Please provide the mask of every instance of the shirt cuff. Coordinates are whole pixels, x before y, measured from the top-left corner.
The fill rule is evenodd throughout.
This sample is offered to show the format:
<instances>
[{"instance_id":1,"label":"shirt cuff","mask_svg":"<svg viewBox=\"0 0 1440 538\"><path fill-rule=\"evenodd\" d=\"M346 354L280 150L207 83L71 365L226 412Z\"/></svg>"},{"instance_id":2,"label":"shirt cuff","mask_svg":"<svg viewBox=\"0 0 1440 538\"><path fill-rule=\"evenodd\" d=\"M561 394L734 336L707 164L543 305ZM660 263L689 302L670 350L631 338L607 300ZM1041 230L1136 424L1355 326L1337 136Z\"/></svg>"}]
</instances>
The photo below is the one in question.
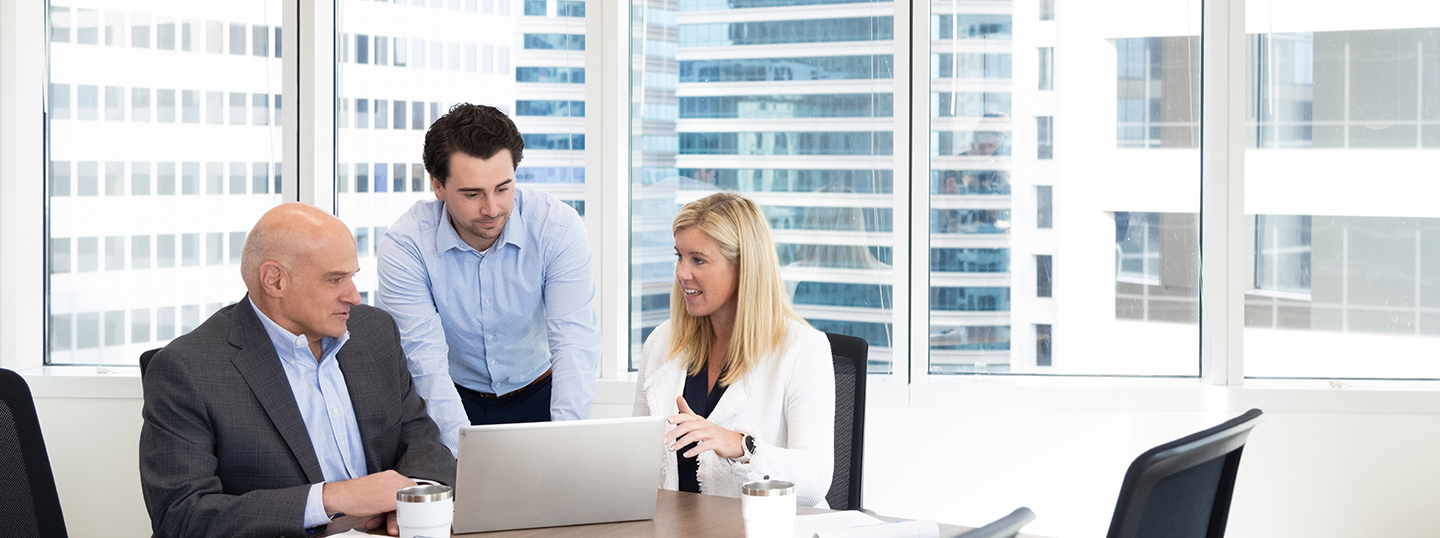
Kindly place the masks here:
<instances>
[{"instance_id":1,"label":"shirt cuff","mask_svg":"<svg viewBox=\"0 0 1440 538\"><path fill-rule=\"evenodd\" d=\"M331 522L331 518L325 514L323 503L323 489L324 483L316 483L311 486L306 503L304 523L304 528L311 528L327 524Z\"/></svg>"}]
</instances>

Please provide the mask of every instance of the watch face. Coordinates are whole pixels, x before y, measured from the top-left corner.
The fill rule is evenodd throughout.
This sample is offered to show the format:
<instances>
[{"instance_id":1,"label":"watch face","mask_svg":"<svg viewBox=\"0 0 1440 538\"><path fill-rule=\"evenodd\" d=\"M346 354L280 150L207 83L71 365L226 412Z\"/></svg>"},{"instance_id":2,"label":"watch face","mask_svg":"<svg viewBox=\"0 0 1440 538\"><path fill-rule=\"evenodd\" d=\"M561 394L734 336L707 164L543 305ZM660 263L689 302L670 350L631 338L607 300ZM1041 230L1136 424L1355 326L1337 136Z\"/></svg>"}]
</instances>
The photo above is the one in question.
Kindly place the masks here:
<instances>
[{"instance_id":1,"label":"watch face","mask_svg":"<svg viewBox=\"0 0 1440 538\"><path fill-rule=\"evenodd\" d=\"M756 446L754 437L747 435L744 440L745 441L746 449L749 452L754 453Z\"/></svg>"}]
</instances>

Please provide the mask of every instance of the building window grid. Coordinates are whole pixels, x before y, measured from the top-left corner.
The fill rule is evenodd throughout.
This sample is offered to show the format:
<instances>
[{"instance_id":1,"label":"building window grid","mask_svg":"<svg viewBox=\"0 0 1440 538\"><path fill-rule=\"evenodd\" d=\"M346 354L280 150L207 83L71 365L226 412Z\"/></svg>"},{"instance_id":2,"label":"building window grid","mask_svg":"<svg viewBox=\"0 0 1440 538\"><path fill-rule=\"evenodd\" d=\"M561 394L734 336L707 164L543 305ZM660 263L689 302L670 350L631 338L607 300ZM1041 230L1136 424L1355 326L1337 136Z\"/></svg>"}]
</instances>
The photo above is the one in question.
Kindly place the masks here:
<instances>
[{"instance_id":1,"label":"building window grid","mask_svg":"<svg viewBox=\"0 0 1440 538\"><path fill-rule=\"evenodd\" d=\"M148 96L149 96L148 89L135 88L131 96L131 102L132 108L130 116L130 121L149 121L151 110ZM107 119L115 119L118 115L123 120L124 100L123 96L124 94L119 88L111 87L106 87L107 91L106 92L107 97L106 101L107 113ZM131 194L149 194L148 189L141 189L138 185L140 180L138 178L143 176L137 175L131 177L132 183L132 188L137 191ZM56 195L63 196L68 194L68 176L63 183L66 187L65 188L53 187L52 193ZM70 34L67 27L64 32L57 31L55 39L57 41L67 41ZM141 46L132 44L137 43L146 43L148 48L148 36L143 38L137 37L137 34L131 34L132 46ZM399 107L402 103L398 102L396 104L397 118L396 125L398 129L402 121L398 120L400 114L404 114ZM56 99L57 102L68 105L68 85L57 85L55 86L64 86L67 90L63 93L66 97L64 100ZM107 172L107 194L116 194L110 187L112 181L111 176ZM157 179L157 187L155 190L155 194L162 194L163 188L159 187L159 185L163 184L163 181ZM256 112L256 120L254 120L254 124L265 124L259 118L259 112ZM278 36L279 28L277 28L277 41L275 49L275 53L278 55L279 51ZM255 47L256 55L260 55L262 45L257 44ZM262 97L257 94L256 99L255 106L261 106L259 97ZM399 177L400 173L397 172L396 176L397 187L402 180ZM232 34L232 55L234 50L235 39ZM62 183L52 179L52 185L58 185ZM400 170L401 164L396 164L396 170ZM58 237L56 241L52 241L51 245L57 245ZM57 172L60 167L58 166L52 165ZM236 113L232 110L232 122ZM165 116L160 115L156 115L157 120ZM108 327L110 323L107 316L106 326ZM145 97L139 97L143 90ZM232 106L234 106L235 101L232 96ZM58 117L54 119L67 119L61 115L63 117ZM258 189L255 189L255 192L263 192ZM55 8L58 10L63 10L66 8ZM148 176L144 176L147 179L145 180L148 184ZM418 119L419 113L414 116ZM75 34L80 35L79 30ZM162 35L168 32L160 32ZM257 31L256 36L261 35ZM137 101L143 101L143 103L137 103ZM243 111L240 115L243 119L243 117ZM395 190L401 190L398 186ZM159 44L157 42L157 48L159 48ZM277 108L278 106L278 97L277 99ZM416 103L416 105L420 105L420 103ZM173 175L171 176L173 182ZM108 36L107 39L111 39ZM122 112L116 112L117 110ZM107 313L108 316L111 313Z\"/></svg>"},{"instance_id":2,"label":"building window grid","mask_svg":"<svg viewBox=\"0 0 1440 538\"><path fill-rule=\"evenodd\" d=\"M148 14L105 13L104 40L98 39L95 28L79 27L75 45L105 45L171 51L231 54L279 57L279 28L273 49L268 39L268 26L255 26L246 50L246 25L208 22L213 46L201 50L192 46L191 38L196 22L157 17L152 27ZM54 83L50 94L62 113L49 115L50 120L101 120L96 112L103 100L105 121L176 123L199 123L199 91L180 90L181 103L176 103L177 89L79 85L81 113L71 114L70 83ZM176 162L104 161L102 182L98 162L81 160L79 170L80 189L71 190L72 161L51 162L50 196L59 198L73 195L144 196L200 193L198 163L184 163L184 180L177 190ZM156 335L161 343L174 337L174 307L128 309L52 314L52 351L90 350L151 341L151 310L160 318L170 312L172 321L157 320ZM175 234L81 237L81 269L85 271L111 271L176 267ZM270 124L269 95L209 91L209 123L262 125ZM197 266L202 255L208 265L225 258L222 233L182 234L185 266ZM71 271L70 238L50 238L50 274L65 274ZM52 41L70 43L69 8L54 5L58 31L52 33ZM222 194L217 188L221 163L207 163L207 193ZM236 246L243 244L243 232L231 232L230 263L238 263ZM92 10L80 9L79 23L98 21ZM198 324L198 316L185 315L183 321L190 329ZM202 312L198 304L180 308L188 314ZM221 34L228 27L230 34L226 49L214 44L227 42ZM203 310L209 313L219 308L220 303L210 303ZM233 163L230 192L237 192ZM268 192L260 186L257 175L256 193Z\"/></svg>"}]
</instances>

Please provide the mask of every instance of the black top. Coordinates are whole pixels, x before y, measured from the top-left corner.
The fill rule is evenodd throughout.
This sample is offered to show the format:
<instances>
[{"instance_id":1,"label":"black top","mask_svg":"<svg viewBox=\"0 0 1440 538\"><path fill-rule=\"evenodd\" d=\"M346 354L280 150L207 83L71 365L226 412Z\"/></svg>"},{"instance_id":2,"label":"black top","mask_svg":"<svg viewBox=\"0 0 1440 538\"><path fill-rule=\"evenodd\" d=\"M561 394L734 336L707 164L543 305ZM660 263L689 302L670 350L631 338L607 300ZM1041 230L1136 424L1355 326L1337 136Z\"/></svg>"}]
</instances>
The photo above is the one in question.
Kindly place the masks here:
<instances>
[{"instance_id":1,"label":"black top","mask_svg":"<svg viewBox=\"0 0 1440 538\"><path fill-rule=\"evenodd\" d=\"M707 418L711 413L725 392L726 387L717 382L713 390L707 394L708 384L707 368L703 368L699 374L687 376L683 395L687 404L698 416ZM696 443L692 443L682 449L676 451L678 474L679 490L683 492L700 493L698 478L698 458L688 458L683 456L684 452L694 447ZM720 377L725 376L723 371Z\"/></svg>"}]
</instances>

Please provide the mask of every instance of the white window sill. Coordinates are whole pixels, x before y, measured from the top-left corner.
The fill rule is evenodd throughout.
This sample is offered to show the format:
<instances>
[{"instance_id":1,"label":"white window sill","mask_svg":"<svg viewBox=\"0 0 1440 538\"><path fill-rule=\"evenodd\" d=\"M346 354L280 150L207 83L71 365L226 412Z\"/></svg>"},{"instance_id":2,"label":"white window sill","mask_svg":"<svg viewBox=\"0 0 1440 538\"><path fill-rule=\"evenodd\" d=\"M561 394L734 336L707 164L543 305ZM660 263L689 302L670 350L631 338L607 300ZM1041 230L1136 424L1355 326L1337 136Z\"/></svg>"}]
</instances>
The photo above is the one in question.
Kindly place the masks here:
<instances>
[{"instance_id":1,"label":"white window sill","mask_svg":"<svg viewBox=\"0 0 1440 538\"><path fill-rule=\"evenodd\" d=\"M987 409L1005 409L1198 411L1260 409L1270 412L1322 413L1440 414L1440 381L1342 381L1333 386L1331 380L1247 380L1244 386L1207 385L1194 378L1134 378L1010 376L958 376L954 378L930 378L931 385L911 385L909 406Z\"/></svg>"},{"instance_id":2,"label":"white window sill","mask_svg":"<svg viewBox=\"0 0 1440 538\"><path fill-rule=\"evenodd\" d=\"M106 398L139 399L143 397L139 366L41 366L17 371L29 386L34 398Z\"/></svg>"},{"instance_id":3,"label":"white window sill","mask_svg":"<svg viewBox=\"0 0 1440 538\"><path fill-rule=\"evenodd\" d=\"M1148 411L1196 411L1241 410L1256 407L1269 412L1401 414L1440 414L1440 381L1339 381L1337 386L1328 380L1248 380L1243 387L1208 386L1192 378L1146 378L991 376L929 377L929 386L874 383L867 387L867 406L881 408L933 408ZM36 398L102 398L141 399L143 395L138 366L48 366L20 370ZM635 397L635 375L627 372L620 378L597 379L595 390L595 404L631 406Z\"/></svg>"}]
</instances>

